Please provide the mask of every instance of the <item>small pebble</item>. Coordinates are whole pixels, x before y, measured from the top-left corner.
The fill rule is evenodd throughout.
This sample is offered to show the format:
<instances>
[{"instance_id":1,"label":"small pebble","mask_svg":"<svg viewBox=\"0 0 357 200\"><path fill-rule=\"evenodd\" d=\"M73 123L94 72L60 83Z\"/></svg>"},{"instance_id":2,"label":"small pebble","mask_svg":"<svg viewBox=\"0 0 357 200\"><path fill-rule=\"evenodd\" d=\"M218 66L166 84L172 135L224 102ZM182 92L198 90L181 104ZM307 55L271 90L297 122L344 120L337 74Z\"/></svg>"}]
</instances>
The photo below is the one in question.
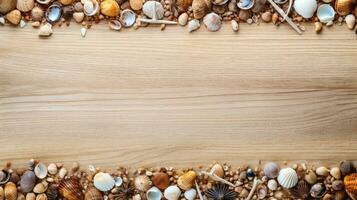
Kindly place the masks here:
<instances>
[{"instance_id":1,"label":"small pebble","mask_svg":"<svg viewBox=\"0 0 357 200\"><path fill-rule=\"evenodd\" d=\"M320 33L321 32L323 27L321 22L317 22L313 23L315 24L315 31L316 33Z\"/></svg>"},{"instance_id":2,"label":"small pebble","mask_svg":"<svg viewBox=\"0 0 357 200\"><path fill-rule=\"evenodd\" d=\"M261 17L262 17L262 20L267 23L271 22L272 20L272 13L268 11L266 12L264 12Z\"/></svg>"}]
</instances>

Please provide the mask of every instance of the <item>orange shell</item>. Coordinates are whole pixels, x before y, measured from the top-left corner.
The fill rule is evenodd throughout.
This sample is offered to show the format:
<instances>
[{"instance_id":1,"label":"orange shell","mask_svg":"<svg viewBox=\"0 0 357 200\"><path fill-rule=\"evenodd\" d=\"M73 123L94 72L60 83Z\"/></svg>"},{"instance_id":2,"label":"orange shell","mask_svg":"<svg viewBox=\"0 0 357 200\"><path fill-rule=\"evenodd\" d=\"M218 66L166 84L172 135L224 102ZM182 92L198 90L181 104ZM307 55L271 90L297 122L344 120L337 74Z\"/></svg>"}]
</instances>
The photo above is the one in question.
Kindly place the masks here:
<instances>
[{"instance_id":1,"label":"orange shell","mask_svg":"<svg viewBox=\"0 0 357 200\"><path fill-rule=\"evenodd\" d=\"M177 184L181 189L186 190L190 189L193 186L195 182L196 177L196 173L193 171L189 171L187 172L178 178L177 183Z\"/></svg>"},{"instance_id":2,"label":"orange shell","mask_svg":"<svg viewBox=\"0 0 357 200\"><path fill-rule=\"evenodd\" d=\"M345 189L347 193L353 200L357 200L357 173L355 173L345 176L344 181Z\"/></svg>"},{"instance_id":3,"label":"orange shell","mask_svg":"<svg viewBox=\"0 0 357 200\"><path fill-rule=\"evenodd\" d=\"M4 190L4 195L6 200L17 200L18 193L17 191L17 187L13 182L10 182L6 183Z\"/></svg>"},{"instance_id":4,"label":"orange shell","mask_svg":"<svg viewBox=\"0 0 357 200\"><path fill-rule=\"evenodd\" d=\"M356 5L356 0L336 0L335 3L335 9L338 14L344 16L350 14L354 9Z\"/></svg>"},{"instance_id":5,"label":"orange shell","mask_svg":"<svg viewBox=\"0 0 357 200\"><path fill-rule=\"evenodd\" d=\"M169 176L166 173L160 172L156 174L155 174L152 179L153 185L154 185L160 189L164 190L165 189L170 186L170 180Z\"/></svg>"},{"instance_id":6,"label":"orange shell","mask_svg":"<svg viewBox=\"0 0 357 200\"><path fill-rule=\"evenodd\" d=\"M84 198L84 196L82 192L82 187L79 182L78 179L74 178L69 178L71 179L62 180L59 185L59 191L61 195L62 196L68 200L83 200Z\"/></svg>"},{"instance_id":7,"label":"orange shell","mask_svg":"<svg viewBox=\"0 0 357 200\"><path fill-rule=\"evenodd\" d=\"M187 11L187 9L192 5L192 1L194 0L177 0L177 5L181 12L182 11Z\"/></svg>"},{"instance_id":8,"label":"orange shell","mask_svg":"<svg viewBox=\"0 0 357 200\"><path fill-rule=\"evenodd\" d=\"M100 5L100 7L101 13L107 16L112 17L118 16L120 12L120 8L118 4L115 0L104 0Z\"/></svg>"},{"instance_id":9,"label":"orange shell","mask_svg":"<svg viewBox=\"0 0 357 200\"><path fill-rule=\"evenodd\" d=\"M102 200L104 199L102 193L97 189L93 187L91 187L86 191L85 196L85 200Z\"/></svg>"}]
</instances>

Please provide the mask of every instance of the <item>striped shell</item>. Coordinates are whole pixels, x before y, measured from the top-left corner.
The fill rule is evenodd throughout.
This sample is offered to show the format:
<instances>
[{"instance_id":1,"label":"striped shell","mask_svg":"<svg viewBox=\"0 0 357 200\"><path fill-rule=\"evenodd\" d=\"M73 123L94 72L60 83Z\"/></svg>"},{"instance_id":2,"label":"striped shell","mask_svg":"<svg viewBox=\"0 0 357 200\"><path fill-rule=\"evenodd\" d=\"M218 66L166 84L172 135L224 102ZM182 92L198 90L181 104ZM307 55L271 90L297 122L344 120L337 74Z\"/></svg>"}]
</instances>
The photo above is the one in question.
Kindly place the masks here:
<instances>
[{"instance_id":1,"label":"striped shell","mask_svg":"<svg viewBox=\"0 0 357 200\"><path fill-rule=\"evenodd\" d=\"M102 200L104 199L102 194L99 190L94 187L90 187L85 193L85 198L83 199L88 200Z\"/></svg>"},{"instance_id":2,"label":"striped shell","mask_svg":"<svg viewBox=\"0 0 357 200\"><path fill-rule=\"evenodd\" d=\"M145 192L150 189L150 188L152 184L152 183L149 178L145 175L141 175L137 177L136 177L134 182L135 186L135 187L137 190Z\"/></svg>"},{"instance_id":3,"label":"striped shell","mask_svg":"<svg viewBox=\"0 0 357 200\"><path fill-rule=\"evenodd\" d=\"M291 168L283 168L285 169L281 169L278 176L278 180L279 184L285 188L289 189L290 188L294 187L297 183L298 182L298 178L297 174L295 170Z\"/></svg>"},{"instance_id":4,"label":"striped shell","mask_svg":"<svg viewBox=\"0 0 357 200\"><path fill-rule=\"evenodd\" d=\"M192 171L189 171L187 172L178 178L177 183L180 188L184 190L188 190L189 189L193 186L197 175L196 176L196 172Z\"/></svg>"},{"instance_id":5,"label":"striped shell","mask_svg":"<svg viewBox=\"0 0 357 200\"><path fill-rule=\"evenodd\" d=\"M5 186L4 191L4 195L6 200L17 200L17 198L18 194L16 185L12 182L8 182Z\"/></svg>"},{"instance_id":6,"label":"striped shell","mask_svg":"<svg viewBox=\"0 0 357 200\"><path fill-rule=\"evenodd\" d=\"M169 176L166 173L160 172L156 174L152 177L152 181L153 185L160 189L164 190L165 189L170 185L170 180Z\"/></svg>"},{"instance_id":7,"label":"striped shell","mask_svg":"<svg viewBox=\"0 0 357 200\"><path fill-rule=\"evenodd\" d=\"M344 181L345 189L347 193L350 197L351 199L356 200L357 200L357 173L355 173L345 176Z\"/></svg>"},{"instance_id":8,"label":"striped shell","mask_svg":"<svg viewBox=\"0 0 357 200\"><path fill-rule=\"evenodd\" d=\"M224 171L223 166L217 163L218 164L213 165L210 172L213 173L218 176L222 178L223 178L224 174Z\"/></svg>"},{"instance_id":9,"label":"striped shell","mask_svg":"<svg viewBox=\"0 0 357 200\"><path fill-rule=\"evenodd\" d=\"M310 190L310 188L307 182L303 180L301 180L295 187L290 190L291 195L297 199L305 199L309 196Z\"/></svg>"},{"instance_id":10,"label":"striped shell","mask_svg":"<svg viewBox=\"0 0 357 200\"><path fill-rule=\"evenodd\" d=\"M272 178L272 179L277 177L279 173L279 168L277 164L272 162L270 162L264 165L264 173L268 178Z\"/></svg>"},{"instance_id":11,"label":"striped shell","mask_svg":"<svg viewBox=\"0 0 357 200\"><path fill-rule=\"evenodd\" d=\"M58 194L58 185L52 184L48 187L48 188L46 192L47 198L49 200L57 200Z\"/></svg>"},{"instance_id":12,"label":"striped shell","mask_svg":"<svg viewBox=\"0 0 357 200\"><path fill-rule=\"evenodd\" d=\"M72 177L72 178L64 180L61 181L59 187L59 193L60 193L62 197L66 198L68 200L83 200L84 198L84 196L82 192L82 187L80 184L78 179Z\"/></svg>"},{"instance_id":13,"label":"striped shell","mask_svg":"<svg viewBox=\"0 0 357 200\"><path fill-rule=\"evenodd\" d=\"M99 190L103 192L109 191L110 190L114 187L115 183L115 181L113 177L109 174L108 173L98 172L94 177L94 186Z\"/></svg>"}]
</instances>

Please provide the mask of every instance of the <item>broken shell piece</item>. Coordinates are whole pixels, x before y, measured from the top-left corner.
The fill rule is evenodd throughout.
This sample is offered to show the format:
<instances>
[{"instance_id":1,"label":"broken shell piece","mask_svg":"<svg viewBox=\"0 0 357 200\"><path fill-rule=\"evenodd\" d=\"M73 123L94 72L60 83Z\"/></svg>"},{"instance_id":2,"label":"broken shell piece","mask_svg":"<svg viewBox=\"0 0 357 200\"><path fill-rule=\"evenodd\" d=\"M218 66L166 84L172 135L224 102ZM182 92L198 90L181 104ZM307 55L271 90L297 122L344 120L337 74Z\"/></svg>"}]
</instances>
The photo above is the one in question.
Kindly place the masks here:
<instances>
[{"instance_id":1,"label":"broken shell piece","mask_svg":"<svg viewBox=\"0 0 357 200\"><path fill-rule=\"evenodd\" d=\"M189 20L188 27L188 31L191 32L192 32L200 28L200 24L199 20L195 19L194 19L190 21Z\"/></svg>"},{"instance_id":2,"label":"broken shell piece","mask_svg":"<svg viewBox=\"0 0 357 200\"><path fill-rule=\"evenodd\" d=\"M110 29L118 31L121 30L122 26L120 22L117 20L110 20L108 24L108 25Z\"/></svg>"},{"instance_id":3,"label":"broken shell piece","mask_svg":"<svg viewBox=\"0 0 357 200\"><path fill-rule=\"evenodd\" d=\"M44 5L46 5L50 3L52 1L50 0L36 0L37 2L38 3Z\"/></svg>"},{"instance_id":4,"label":"broken shell piece","mask_svg":"<svg viewBox=\"0 0 357 200\"><path fill-rule=\"evenodd\" d=\"M52 33L52 25L49 23L46 24L41 26L39 30L38 35L42 37L47 37L51 35Z\"/></svg>"},{"instance_id":5,"label":"broken shell piece","mask_svg":"<svg viewBox=\"0 0 357 200\"><path fill-rule=\"evenodd\" d=\"M252 8L254 4L254 0L240 0L237 4L238 7L243 10L248 10Z\"/></svg>"},{"instance_id":6,"label":"broken shell piece","mask_svg":"<svg viewBox=\"0 0 357 200\"><path fill-rule=\"evenodd\" d=\"M333 7L328 4L323 4L321 5L320 5L317 11L317 16L320 21L320 22L324 23L328 23L328 22L333 20L335 16L335 12L333 8Z\"/></svg>"},{"instance_id":7,"label":"broken shell piece","mask_svg":"<svg viewBox=\"0 0 357 200\"><path fill-rule=\"evenodd\" d=\"M84 38L85 37L87 32L87 28L83 27L84 28L81 28L80 32L82 37Z\"/></svg>"},{"instance_id":8,"label":"broken shell piece","mask_svg":"<svg viewBox=\"0 0 357 200\"><path fill-rule=\"evenodd\" d=\"M20 28L24 28L27 24L24 20L20 20L20 25L19 23Z\"/></svg>"},{"instance_id":9,"label":"broken shell piece","mask_svg":"<svg viewBox=\"0 0 357 200\"><path fill-rule=\"evenodd\" d=\"M83 7L84 14L88 16L92 16L98 13L100 7L98 2L95 0L84 0Z\"/></svg>"},{"instance_id":10,"label":"broken shell piece","mask_svg":"<svg viewBox=\"0 0 357 200\"><path fill-rule=\"evenodd\" d=\"M47 167L46 165L42 163L38 163L35 167L34 169L35 175L38 177L36 178L42 179L46 177L47 175ZM50 6L48 10L51 10L52 5L51 8ZM50 21L49 19L48 21Z\"/></svg>"},{"instance_id":11,"label":"broken shell piece","mask_svg":"<svg viewBox=\"0 0 357 200\"><path fill-rule=\"evenodd\" d=\"M0 24L3 25L5 24L5 18L4 17L0 17Z\"/></svg>"},{"instance_id":12,"label":"broken shell piece","mask_svg":"<svg viewBox=\"0 0 357 200\"><path fill-rule=\"evenodd\" d=\"M59 21L59 20L61 17L62 9L60 5L56 4L52 4L47 10L45 16L47 20L49 23L53 23ZM47 171L47 167L46 170ZM47 176L47 172L46 173Z\"/></svg>"},{"instance_id":13,"label":"broken shell piece","mask_svg":"<svg viewBox=\"0 0 357 200\"><path fill-rule=\"evenodd\" d=\"M162 19L164 15L164 11L165 12L163 7L159 2L155 1L147 1L143 6L143 13L148 17L152 19Z\"/></svg>"},{"instance_id":14,"label":"broken shell piece","mask_svg":"<svg viewBox=\"0 0 357 200\"><path fill-rule=\"evenodd\" d=\"M323 26L321 22L316 22L314 23L315 27L315 31L316 33L320 33L322 30Z\"/></svg>"},{"instance_id":15,"label":"broken shell piece","mask_svg":"<svg viewBox=\"0 0 357 200\"><path fill-rule=\"evenodd\" d=\"M134 12L132 10L128 9L122 11L120 19L123 26L126 27L130 27L134 24L136 20L136 16Z\"/></svg>"},{"instance_id":16,"label":"broken shell piece","mask_svg":"<svg viewBox=\"0 0 357 200\"><path fill-rule=\"evenodd\" d=\"M222 26L221 17L215 13L213 12L208 14L204 17L203 22L207 28L208 30L213 32L218 31L221 27Z\"/></svg>"}]
</instances>

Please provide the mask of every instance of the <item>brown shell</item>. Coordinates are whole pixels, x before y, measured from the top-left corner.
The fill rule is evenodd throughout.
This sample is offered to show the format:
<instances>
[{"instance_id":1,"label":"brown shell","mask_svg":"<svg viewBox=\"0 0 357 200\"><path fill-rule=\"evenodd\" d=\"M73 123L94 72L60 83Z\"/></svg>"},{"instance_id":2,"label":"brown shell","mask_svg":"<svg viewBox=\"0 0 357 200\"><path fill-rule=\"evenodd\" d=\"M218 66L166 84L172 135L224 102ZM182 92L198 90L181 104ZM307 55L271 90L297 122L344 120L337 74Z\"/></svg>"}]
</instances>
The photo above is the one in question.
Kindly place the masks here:
<instances>
[{"instance_id":1,"label":"brown shell","mask_svg":"<svg viewBox=\"0 0 357 200\"><path fill-rule=\"evenodd\" d=\"M350 197L351 199L356 200L357 200L357 173L355 173L345 176L344 181L344 183L345 189L347 193Z\"/></svg>"},{"instance_id":2,"label":"brown shell","mask_svg":"<svg viewBox=\"0 0 357 200\"><path fill-rule=\"evenodd\" d=\"M307 182L303 180L301 180L295 187L290 190L290 192L292 195L293 196L297 199L305 199L309 196L310 190L310 188Z\"/></svg>"},{"instance_id":3,"label":"brown shell","mask_svg":"<svg viewBox=\"0 0 357 200\"><path fill-rule=\"evenodd\" d=\"M84 198L84 196L82 192L82 187L80 184L78 179L72 177L72 178L60 181L59 190L60 195L68 200L83 200Z\"/></svg>"},{"instance_id":4,"label":"brown shell","mask_svg":"<svg viewBox=\"0 0 357 200\"><path fill-rule=\"evenodd\" d=\"M211 11L212 4L210 0L193 0L192 5L193 12L195 20L196 19L200 19L204 17L207 13Z\"/></svg>"},{"instance_id":5,"label":"brown shell","mask_svg":"<svg viewBox=\"0 0 357 200\"><path fill-rule=\"evenodd\" d=\"M335 9L338 14L344 16L350 14L354 9L356 5L356 0L336 0L335 3Z\"/></svg>"},{"instance_id":6,"label":"brown shell","mask_svg":"<svg viewBox=\"0 0 357 200\"><path fill-rule=\"evenodd\" d=\"M194 171L189 171L187 172L178 178L177 183L177 184L181 189L186 190L190 189L193 186L197 175L196 174Z\"/></svg>"},{"instance_id":7,"label":"brown shell","mask_svg":"<svg viewBox=\"0 0 357 200\"><path fill-rule=\"evenodd\" d=\"M4 190L0 185L0 200L4 200L5 199L4 194Z\"/></svg>"},{"instance_id":8,"label":"brown shell","mask_svg":"<svg viewBox=\"0 0 357 200\"><path fill-rule=\"evenodd\" d=\"M166 173L160 172L156 174L152 177L152 179L153 185L160 189L164 190L165 189L170 186L170 180L169 176Z\"/></svg>"},{"instance_id":9,"label":"brown shell","mask_svg":"<svg viewBox=\"0 0 357 200\"><path fill-rule=\"evenodd\" d=\"M344 176L348 174L352 171L354 170L353 162L348 160L343 160L345 161L341 161L340 164L339 168L340 168L342 175L344 175ZM356 8L357 10L357 7Z\"/></svg>"},{"instance_id":10,"label":"brown shell","mask_svg":"<svg viewBox=\"0 0 357 200\"><path fill-rule=\"evenodd\" d=\"M177 0L177 5L179 9L179 11L183 11L181 12L187 11L190 6L192 5L193 0Z\"/></svg>"},{"instance_id":11,"label":"brown shell","mask_svg":"<svg viewBox=\"0 0 357 200\"><path fill-rule=\"evenodd\" d=\"M218 164L214 164L211 169L210 171L212 174L212 172L216 175L222 178L224 177L224 171L223 166L217 163Z\"/></svg>"},{"instance_id":12,"label":"brown shell","mask_svg":"<svg viewBox=\"0 0 357 200\"><path fill-rule=\"evenodd\" d=\"M18 194L16 185L12 182L8 182L5 186L4 191L4 195L6 200L17 200L17 198Z\"/></svg>"},{"instance_id":13,"label":"brown shell","mask_svg":"<svg viewBox=\"0 0 357 200\"><path fill-rule=\"evenodd\" d=\"M16 10L13 10L10 12L6 14L6 18L10 23L14 25L18 25L20 22L22 16L20 11L15 9Z\"/></svg>"},{"instance_id":14,"label":"brown shell","mask_svg":"<svg viewBox=\"0 0 357 200\"><path fill-rule=\"evenodd\" d=\"M104 199L102 194L99 190L94 187L90 187L85 193L85 200L102 200Z\"/></svg>"},{"instance_id":15,"label":"brown shell","mask_svg":"<svg viewBox=\"0 0 357 200\"><path fill-rule=\"evenodd\" d=\"M47 198L49 200L57 200L58 194L59 193L58 190L58 186L54 184L51 184L48 188L46 192Z\"/></svg>"},{"instance_id":16,"label":"brown shell","mask_svg":"<svg viewBox=\"0 0 357 200\"><path fill-rule=\"evenodd\" d=\"M15 0L0 0L0 13L5 14L12 10L16 8L17 1Z\"/></svg>"}]
</instances>

